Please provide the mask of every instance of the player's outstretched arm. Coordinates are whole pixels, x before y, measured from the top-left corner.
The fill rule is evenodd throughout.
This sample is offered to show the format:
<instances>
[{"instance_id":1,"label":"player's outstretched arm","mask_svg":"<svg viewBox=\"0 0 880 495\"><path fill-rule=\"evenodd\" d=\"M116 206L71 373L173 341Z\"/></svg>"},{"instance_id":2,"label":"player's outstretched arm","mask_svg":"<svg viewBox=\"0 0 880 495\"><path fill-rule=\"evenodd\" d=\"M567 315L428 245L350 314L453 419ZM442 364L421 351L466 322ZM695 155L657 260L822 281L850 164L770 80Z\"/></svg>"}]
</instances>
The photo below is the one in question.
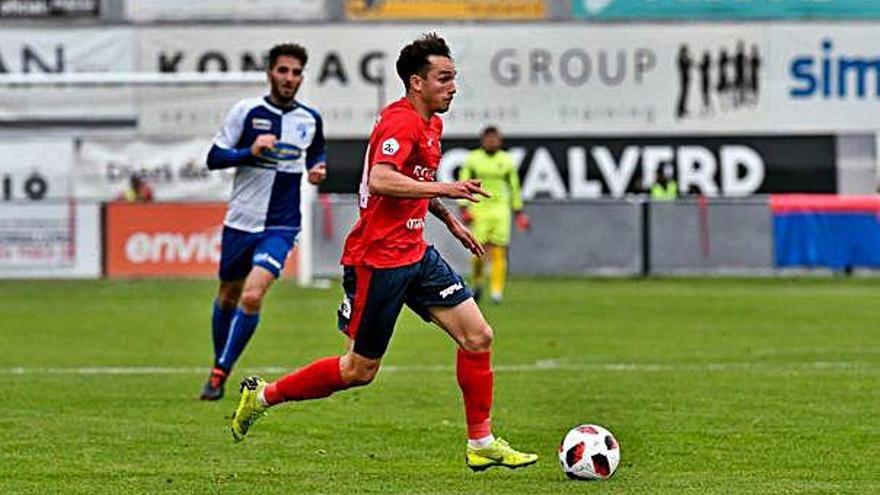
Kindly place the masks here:
<instances>
[{"instance_id":1,"label":"player's outstretched arm","mask_svg":"<svg viewBox=\"0 0 880 495\"><path fill-rule=\"evenodd\" d=\"M378 163L371 168L368 185L370 194L409 198L433 198L443 196L445 184L433 182L421 182L411 178L397 171L392 164Z\"/></svg>"},{"instance_id":2,"label":"player's outstretched arm","mask_svg":"<svg viewBox=\"0 0 880 495\"><path fill-rule=\"evenodd\" d=\"M392 164L378 163L371 168L369 179L369 190L370 194L409 198L427 198L448 197L454 199L465 199L475 202L479 201L478 196L490 197L488 193L482 188L479 180L471 180L448 183L428 182L417 181L397 171Z\"/></svg>"}]
</instances>

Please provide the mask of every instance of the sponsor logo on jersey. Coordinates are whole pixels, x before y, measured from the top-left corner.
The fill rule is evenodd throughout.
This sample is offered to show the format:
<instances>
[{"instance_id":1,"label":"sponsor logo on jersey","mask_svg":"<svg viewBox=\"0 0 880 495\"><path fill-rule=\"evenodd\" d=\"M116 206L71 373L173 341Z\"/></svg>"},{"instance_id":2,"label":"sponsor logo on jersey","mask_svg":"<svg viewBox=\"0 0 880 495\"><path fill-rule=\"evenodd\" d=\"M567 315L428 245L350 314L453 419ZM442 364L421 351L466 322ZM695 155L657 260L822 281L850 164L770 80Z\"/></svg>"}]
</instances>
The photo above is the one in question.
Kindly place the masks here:
<instances>
[{"instance_id":1,"label":"sponsor logo on jersey","mask_svg":"<svg viewBox=\"0 0 880 495\"><path fill-rule=\"evenodd\" d=\"M437 173L436 169L425 166L420 165L416 165L413 170L413 176L416 180L425 182L423 181L431 182L435 181L436 173Z\"/></svg>"},{"instance_id":2,"label":"sponsor logo on jersey","mask_svg":"<svg viewBox=\"0 0 880 495\"><path fill-rule=\"evenodd\" d=\"M251 123L253 128L256 130L272 130L272 121L268 119L258 118L253 118Z\"/></svg>"},{"instance_id":3,"label":"sponsor logo on jersey","mask_svg":"<svg viewBox=\"0 0 880 495\"><path fill-rule=\"evenodd\" d=\"M393 138L389 138L383 142L381 146L381 150L383 154L391 156L397 153L400 147L400 146L397 140Z\"/></svg>"},{"instance_id":4,"label":"sponsor logo on jersey","mask_svg":"<svg viewBox=\"0 0 880 495\"><path fill-rule=\"evenodd\" d=\"M282 142L278 142L273 148L263 150L260 155L263 159L272 163L292 162L299 159L303 153L302 149L292 144Z\"/></svg>"},{"instance_id":5,"label":"sponsor logo on jersey","mask_svg":"<svg viewBox=\"0 0 880 495\"><path fill-rule=\"evenodd\" d=\"M425 225L425 220L422 218L409 218L406 223L406 228L410 230L416 230L423 229Z\"/></svg>"},{"instance_id":6,"label":"sponsor logo on jersey","mask_svg":"<svg viewBox=\"0 0 880 495\"><path fill-rule=\"evenodd\" d=\"M439 294L442 299L445 299L457 291L463 289L462 283L456 283L440 291Z\"/></svg>"}]
</instances>

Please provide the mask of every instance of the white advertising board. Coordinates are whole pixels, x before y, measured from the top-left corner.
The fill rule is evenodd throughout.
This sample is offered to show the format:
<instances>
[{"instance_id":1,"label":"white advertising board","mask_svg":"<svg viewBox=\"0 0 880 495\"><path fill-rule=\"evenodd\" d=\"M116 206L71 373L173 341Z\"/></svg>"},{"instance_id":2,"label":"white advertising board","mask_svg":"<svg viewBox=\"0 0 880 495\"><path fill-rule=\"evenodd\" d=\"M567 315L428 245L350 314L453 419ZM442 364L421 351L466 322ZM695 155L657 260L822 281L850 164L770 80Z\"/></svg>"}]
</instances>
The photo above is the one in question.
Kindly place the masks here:
<instances>
[{"instance_id":1,"label":"white advertising board","mask_svg":"<svg viewBox=\"0 0 880 495\"><path fill-rule=\"evenodd\" d=\"M791 25L773 27L773 44L774 62L769 68L768 79L775 82L770 89L770 125L787 129L811 131L823 127L830 127L838 131L880 130L880 35L875 26L864 24L815 23L804 26Z\"/></svg>"},{"instance_id":2,"label":"white advertising board","mask_svg":"<svg viewBox=\"0 0 880 495\"><path fill-rule=\"evenodd\" d=\"M68 138L26 138L15 139L5 136L0 142L0 203L10 201L30 201L65 200L71 196L72 190L71 172L73 165L73 141Z\"/></svg>"},{"instance_id":3,"label":"white advertising board","mask_svg":"<svg viewBox=\"0 0 880 495\"><path fill-rule=\"evenodd\" d=\"M32 73L101 72L131 70L133 61L134 30L130 28L107 27L99 28L69 28L61 29L41 28L5 27L0 32L0 73Z\"/></svg>"},{"instance_id":4,"label":"white advertising board","mask_svg":"<svg viewBox=\"0 0 880 495\"><path fill-rule=\"evenodd\" d=\"M135 32L133 28L106 27L102 28L71 28L59 29L4 27L0 32L0 75L114 72L135 70ZM133 89L114 87L79 89L63 86L3 86L0 92L0 120L25 120L56 121L65 117L95 119L112 119L133 118Z\"/></svg>"},{"instance_id":5,"label":"white advertising board","mask_svg":"<svg viewBox=\"0 0 880 495\"><path fill-rule=\"evenodd\" d=\"M437 30L449 41L459 71L458 92L451 111L445 117L448 137L473 136L484 124L495 123L510 135L541 137L642 135L877 131L880 127L880 61L880 36L872 26L857 23L687 24L687 30L676 24L541 24L467 25L388 24L308 25L248 24L237 25L163 26L60 30L11 28L0 32L0 73L76 71L210 72L263 71L268 48L279 42L298 41L308 48L310 57L299 99L323 112L327 138L366 137L379 108L404 92L394 67L400 48L423 33ZM214 133L227 110L240 98L267 92L265 83L246 85L213 84L183 87L121 87L81 90L42 87L0 91L0 118L129 117L141 133L175 138L208 137Z\"/></svg>"},{"instance_id":6,"label":"white advertising board","mask_svg":"<svg viewBox=\"0 0 880 495\"><path fill-rule=\"evenodd\" d=\"M0 209L0 278L98 278L101 274L101 250L100 205L96 203L54 202L26 202L4 203Z\"/></svg>"},{"instance_id":7,"label":"white advertising board","mask_svg":"<svg viewBox=\"0 0 880 495\"><path fill-rule=\"evenodd\" d=\"M71 138L14 138L7 136L0 140L0 278L63 277L99 277L101 268L100 264L101 256L100 205L75 203L72 199L73 183L74 144Z\"/></svg>"},{"instance_id":8,"label":"white advertising board","mask_svg":"<svg viewBox=\"0 0 880 495\"><path fill-rule=\"evenodd\" d=\"M205 166L206 155L211 145L211 137L199 139L166 140L112 137L90 137L81 141L75 152L75 195L78 199L101 200L116 200L127 187L132 174L139 174L153 187L155 201L187 200L227 200L231 187L234 169L210 171Z\"/></svg>"},{"instance_id":9,"label":"white advertising board","mask_svg":"<svg viewBox=\"0 0 880 495\"><path fill-rule=\"evenodd\" d=\"M746 88L750 61L757 60L758 82L766 68L766 28L737 25L733 37L728 26L704 25L683 32L672 26L617 25L609 26L543 24L539 25L449 26L440 30L452 48L459 73L457 97L446 119L448 135L471 135L487 122L496 123L512 134L545 135L596 133L695 131L739 128L767 118L764 96ZM388 26L340 26L256 27L146 28L141 31L138 69L146 71L220 71L261 70L263 57L272 44L292 39L308 47L310 56L300 98L324 113L328 137L361 136L368 133L380 105L398 98L404 92L394 66L400 48L424 32L435 30L435 26L398 25ZM150 132L212 132L221 116L240 94L219 103L222 98L194 102L187 98L166 98L142 108L144 129ZM721 88L715 78L723 52L727 55L723 67L729 81ZM701 101L701 69L710 76L706 105ZM679 55L684 45L688 51L685 69L679 65ZM176 113L191 117L180 122L160 116ZM737 66L736 54L741 44L744 53ZM705 70L700 68L704 54L709 57Z\"/></svg>"}]
</instances>

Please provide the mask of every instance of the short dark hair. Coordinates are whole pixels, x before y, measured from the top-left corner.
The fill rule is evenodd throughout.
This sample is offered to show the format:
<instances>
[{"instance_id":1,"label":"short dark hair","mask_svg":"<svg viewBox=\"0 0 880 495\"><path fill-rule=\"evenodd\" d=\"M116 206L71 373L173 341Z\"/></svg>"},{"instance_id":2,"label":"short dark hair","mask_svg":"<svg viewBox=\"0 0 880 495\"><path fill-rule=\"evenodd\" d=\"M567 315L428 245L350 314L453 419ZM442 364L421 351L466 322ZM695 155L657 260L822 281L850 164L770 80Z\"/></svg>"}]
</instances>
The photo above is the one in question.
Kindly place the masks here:
<instances>
[{"instance_id":1,"label":"short dark hair","mask_svg":"<svg viewBox=\"0 0 880 495\"><path fill-rule=\"evenodd\" d=\"M452 59L450 49L445 40L435 33L427 33L403 48L396 63L396 69L399 76L402 80L406 89L409 90L409 82L410 76L417 74L424 78L427 74L427 70L430 64L428 60L429 56L436 55Z\"/></svg>"},{"instance_id":2,"label":"short dark hair","mask_svg":"<svg viewBox=\"0 0 880 495\"><path fill-rule=\"evenodd\" d=\"M283 43L275 45L271 48L269 53L268 68L270 71L276 64L280 56L290 56L299 60L304 68L308 60L308 55L306 49L301 45L294 43Z\"/></svg>"},{"instance_id":3,"label":"short dark hair","mask_svg":"<svg viewBox=\"0 0 880 495\"><path fill-rule=\"evenodd\" d=\"M499 135L500 131L498 127L494 125L489 125L485 127L484 127L480 133L480 137L485 137L486 135L493 134Z\"/></svg>"}]
</instances>

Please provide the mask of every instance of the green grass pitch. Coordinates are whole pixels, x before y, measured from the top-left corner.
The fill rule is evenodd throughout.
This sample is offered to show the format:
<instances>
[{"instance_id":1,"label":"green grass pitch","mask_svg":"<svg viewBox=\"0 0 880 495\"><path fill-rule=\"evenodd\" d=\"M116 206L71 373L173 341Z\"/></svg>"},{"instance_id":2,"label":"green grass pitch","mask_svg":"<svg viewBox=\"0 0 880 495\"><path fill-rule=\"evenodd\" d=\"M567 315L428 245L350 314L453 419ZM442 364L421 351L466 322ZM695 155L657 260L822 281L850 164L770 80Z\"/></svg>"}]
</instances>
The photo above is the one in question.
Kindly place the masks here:
<instances>
[{"instance_id":1,"label":"green grass pitch","mask_svg":"<svg viewBox=\"0 0 880 495\"><path fill-rule=\"evenodd\" d=\"M405 311L378 379L368 387L339 393L326 400L291 404L272 410L241 444L233 444L227 425L238 394L234 386L219 404L195 400L211 361L209 317L214 281L4 281L0 289L0 494L240 493L511 494L880 494L880 281L873 279L711 279L603 280L513 279L504 306L485 308L495 332L496 389L494 415L495 430L517 446L542 455L535 467L472 474L464 465L463 409L454 376L454 345L444 334ZM335 329L335 310L342 294L336 281L330 290L302 289L283 282L269 295L258 331L232 379L260 369L267 379L344 348L344 339ZM622 446L622 464L612 481L579 483L565 478L558 467L556 448L566 430L583 422L601 423L616 434Z\"/></svg>"}]
</instances>

